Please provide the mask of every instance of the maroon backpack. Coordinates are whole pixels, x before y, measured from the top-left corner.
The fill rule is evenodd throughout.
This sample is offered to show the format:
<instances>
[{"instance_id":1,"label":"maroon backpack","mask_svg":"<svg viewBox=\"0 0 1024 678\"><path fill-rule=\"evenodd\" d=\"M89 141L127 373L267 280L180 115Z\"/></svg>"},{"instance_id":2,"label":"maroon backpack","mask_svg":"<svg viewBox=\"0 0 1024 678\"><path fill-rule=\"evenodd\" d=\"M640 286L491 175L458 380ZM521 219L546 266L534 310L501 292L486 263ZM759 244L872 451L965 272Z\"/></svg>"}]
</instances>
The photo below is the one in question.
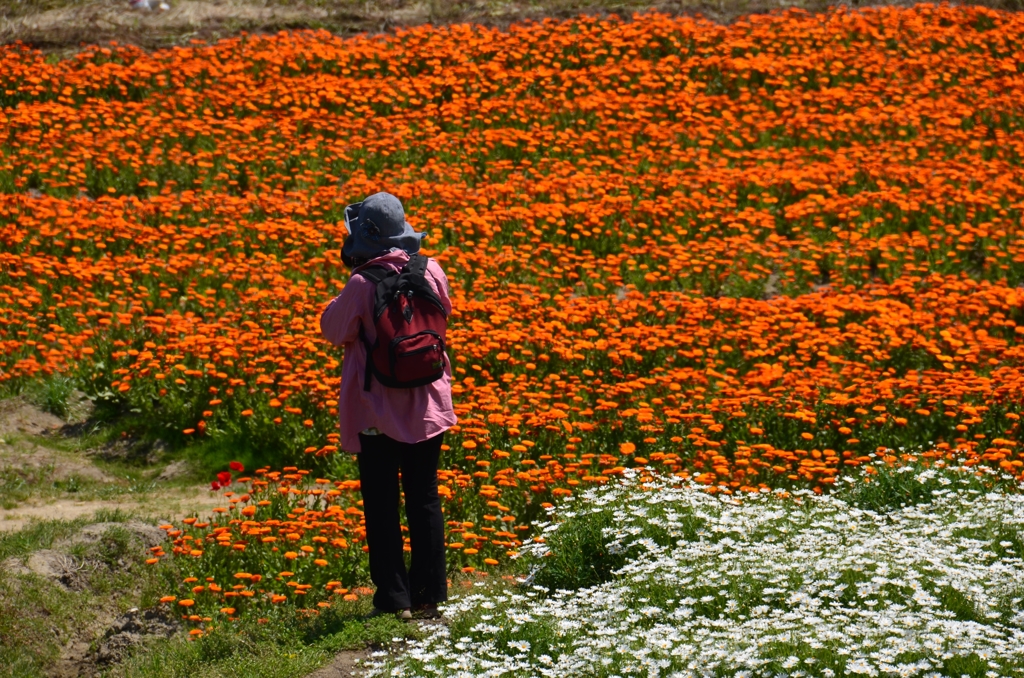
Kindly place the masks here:
<instances>
[{"instance_id":1,"label":"maroon backpack","mask_svg":"<svg viewBox=\"0 0 1024 678\"><path fill-rule=\"evenodd\" d=\"M371 345L360 325L360 336L367 350L364 391L370 390L371 374L385 386L395 388L410 388L431 383L443 376L446 362L445 351L447 316L442 303L425 276L428 258L415 253L399 273L380 266L371 266L357 273L376 284L373 315L376 340Z\"/></svg>"}]
</instances>

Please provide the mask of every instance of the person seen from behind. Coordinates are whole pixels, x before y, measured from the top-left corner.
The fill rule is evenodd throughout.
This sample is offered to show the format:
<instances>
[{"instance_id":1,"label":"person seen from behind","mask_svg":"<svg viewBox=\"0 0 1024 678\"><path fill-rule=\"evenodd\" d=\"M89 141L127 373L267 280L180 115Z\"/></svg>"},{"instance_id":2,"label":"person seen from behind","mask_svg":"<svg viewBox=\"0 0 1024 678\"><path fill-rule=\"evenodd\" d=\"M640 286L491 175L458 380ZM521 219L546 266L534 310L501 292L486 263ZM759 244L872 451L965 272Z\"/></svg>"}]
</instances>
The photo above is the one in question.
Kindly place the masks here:
<instances>
[{"instance_id":1,"label":"person seen from behind","mask_svg":"<svg viewBox=\"0 0 1024 678\"><path fill-rule=\"evenodd\" d=\"M444 432L457 422L452 405L450 364L445 349L446 321L452 310L447 279L439 263L418 253L424 233L415 232L407 222L399 198L382 191L345 208L346 237L342 249L342 261L352 270L349 281L323 312L320 321L323 337L344 350L339 401L340 448L357 455L372 583L375 587L373 615L393 613L403 619L438 616L437 605L447 599L444 524L438 491L437 473ZM399 511L399 472L404 493L411 552L410 568L406 569Z\"/></svg>"}]
</instances>

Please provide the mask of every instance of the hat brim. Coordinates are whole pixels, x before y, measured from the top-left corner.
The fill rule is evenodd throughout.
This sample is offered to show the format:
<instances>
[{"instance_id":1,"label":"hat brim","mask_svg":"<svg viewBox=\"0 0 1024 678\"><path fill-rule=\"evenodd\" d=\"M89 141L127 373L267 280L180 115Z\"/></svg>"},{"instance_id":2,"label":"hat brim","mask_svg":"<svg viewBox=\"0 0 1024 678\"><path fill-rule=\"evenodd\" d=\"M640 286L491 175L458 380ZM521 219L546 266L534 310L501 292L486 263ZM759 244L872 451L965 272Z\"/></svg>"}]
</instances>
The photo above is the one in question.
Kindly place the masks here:
<instances>
[{"instance_id":1,"label":"hat brim","mask_svg":"<svg viewBox=\"0 0 1024 678\"><path fill-rule=\"evenodd\" d=\"M344 224L347 230L350 235L356 231L361 224L359 217L363 202L358 202L347 205L344 209L343 215L344 217Z\"/></svg>"},{"instance_id":2,"label":"hat brim","mask_svg":"<svg viewBox=\"0 0 1024 678\"><path fill-rule=\"evenodd\" d=\"M363 259L371 259L380 256L394 248L401 249L411 255L419 251L422 239L427 236L425 232L416 232L409 223L405 221L402 233L391 237L382 237L376 242L370 242L361 237L361 223L357 217L350 220L352 231L346 239L343 245L343 252L349 257Z\"/></svg>"}]
</instances>

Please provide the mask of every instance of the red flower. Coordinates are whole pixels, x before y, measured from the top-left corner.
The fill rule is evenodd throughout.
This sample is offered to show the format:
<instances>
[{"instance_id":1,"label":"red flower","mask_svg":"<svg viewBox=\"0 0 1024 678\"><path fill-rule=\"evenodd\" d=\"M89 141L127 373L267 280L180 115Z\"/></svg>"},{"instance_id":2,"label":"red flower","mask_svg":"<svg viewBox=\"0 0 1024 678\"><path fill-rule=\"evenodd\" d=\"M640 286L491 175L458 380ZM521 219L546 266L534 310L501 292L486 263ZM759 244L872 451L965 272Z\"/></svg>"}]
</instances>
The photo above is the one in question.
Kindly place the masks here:
<instances>
[{"instance_id":1,"label":"red flower","mask_svg":"<svg viewBox=\"0 0 1024 678\"><path fill-rule=\"evenodd\" d=\"M226 486L230 484L232 479L231 473L227 471L223 471L217 474L217 478L219 482L222 486Z\"/></svg>"},{"instance_id":2,"label":"red flower","mask_svg":"<svg viewBox=\"0 0 1024 678\"><path fill-rule=\"evenodd\" d=\"M236 461L232 461L228 463L230 469L236 472L241 472L245 471L244 466L241 462Z\"/></svg>"},{"instance_id":3,"label":"red flower","mask_svg":"<svg viewBox=\"0 0 1024 678\"><path fill-rule=\"evenodd\" d=\"M221 485L218 481L212 481L211 484L211 490L216 490L220 489Z\"/></svg>"}]
</instances>

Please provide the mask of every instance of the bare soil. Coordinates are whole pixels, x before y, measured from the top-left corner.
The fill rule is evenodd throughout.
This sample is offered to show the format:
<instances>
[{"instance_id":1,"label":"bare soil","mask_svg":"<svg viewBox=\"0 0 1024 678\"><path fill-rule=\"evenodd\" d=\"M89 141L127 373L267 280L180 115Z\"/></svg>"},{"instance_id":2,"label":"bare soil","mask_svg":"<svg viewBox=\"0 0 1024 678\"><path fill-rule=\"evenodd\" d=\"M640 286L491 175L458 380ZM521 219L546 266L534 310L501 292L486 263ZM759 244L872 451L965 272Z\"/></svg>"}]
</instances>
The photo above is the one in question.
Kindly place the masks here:
<instances>
[{"instance_id":1,"label":"bare soil","mask_svg":"<svg viewBox=\"0 0 1024 678\"><path fill-rule=\"evenodd\" d=\"M83 45L114 41L150 49L186 44L192 41L210 42L242 32L267 33L297 29L324 29L340 35L387 32L398 28L426 24L472 23L503 28L514 22L590 14L631 16L633 12L653 10L670 14L700 15L718 22L729 22L742 15L789 8L821 11L832 5L863 6L875 3L856 0L643 0L189 0L165 0L170 9L139 10L130 8L128 0L0 0L0 43L18 42L62 55L76 51ZM973 3L1013 10L1024 8L1024 0L978 0ZM882 5L910 5L910 0L883 0ZM155 8L161 0L149 0Z\"/></svg>"},{"instance_id":2,"label":"bare soil","mask_svg":"<svg viewBox=\"0 0 1024 678\"><path fill-rule=\"evenodd\" d=\"M352 678L352 676L359 676L363 675L362 663L370 657L370 649L345 650L338 653L331 663L308 675L307 678Z\"/></svg>"},{"instance_id":3,"label":"bare soil","mask_svg":"<svg viewBox=\"0 0 1024 678\"><path fill-rule=\"evenodd\" d=\"M0 469L8 468L16 468L24 472L44 473L52 480L66 480L72 477L97 481L110 481L112 477L85 458L78 458L74 456L29 440L21 440L10 442L5 437L0 445Z\"/></svg>"},{"instance_id":4,"label":"bare soil","mask_svg":"<svg viewBox=\"0 0 1024 678\"><path fill-rule=\"evenodd\" d=\"M0 401L0 438L14 434L22 434L39 435L59 428L65 425L65 421L54 415L46 412L31 404L24 398L17 397Z\"/></svg>"}]
</instances>

